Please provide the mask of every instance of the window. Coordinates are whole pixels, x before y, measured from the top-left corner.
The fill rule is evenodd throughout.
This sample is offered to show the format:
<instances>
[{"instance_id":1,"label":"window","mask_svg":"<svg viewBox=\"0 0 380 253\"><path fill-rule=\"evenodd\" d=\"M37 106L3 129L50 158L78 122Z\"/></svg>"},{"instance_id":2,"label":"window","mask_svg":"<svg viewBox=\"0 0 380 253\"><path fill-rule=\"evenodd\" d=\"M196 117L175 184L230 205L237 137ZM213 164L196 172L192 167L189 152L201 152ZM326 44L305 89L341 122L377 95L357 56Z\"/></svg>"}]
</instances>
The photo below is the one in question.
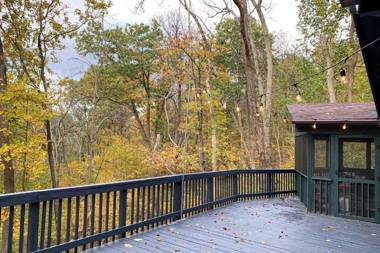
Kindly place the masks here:
<instances>
[{"instance_id":1,"label":"window","mask_svg":"<svg viewBox=\"0 0 380 253\"><path fill-rule=\"evenodd\" d=\"M373 180L374 178L375 158L374 160L375 151L375 147L373 139L341 139L339 143L340 150L339 154L340 158L339 175L341 177L347 178L362 179Z\"/></svg>"},{"instance_id":2,"label":"window","mask_svg":"<svg viewBox=\"0 0 380 253\"><path fill-rule=\"evenodd\" d=\"M329 142L328 137L316 137L314 140L314 161L313 172L313 176L318 177L329 177Z\"/></svg>"}]
</instances>

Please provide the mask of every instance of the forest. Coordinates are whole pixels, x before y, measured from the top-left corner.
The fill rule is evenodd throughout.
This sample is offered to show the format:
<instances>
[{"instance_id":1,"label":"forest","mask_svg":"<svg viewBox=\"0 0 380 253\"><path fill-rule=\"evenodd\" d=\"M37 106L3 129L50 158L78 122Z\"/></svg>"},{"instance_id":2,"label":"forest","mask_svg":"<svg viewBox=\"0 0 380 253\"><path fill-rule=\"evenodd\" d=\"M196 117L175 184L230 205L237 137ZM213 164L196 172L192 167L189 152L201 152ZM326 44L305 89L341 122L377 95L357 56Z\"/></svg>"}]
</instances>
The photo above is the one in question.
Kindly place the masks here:
<instances>
[{"instance_id":1,"label":"forest","mask_svg":"<svg viewBox=\"0 0 380 253\"><path fill-rule=\"evenodd\" d=\"M111 26L106 22L113 2L106 0L83 0L82 7L74 10L69 1L57 0L3 0L0 4L0 179L0 193L4 193L115 181L171 174L251 168L294 168L294 130L287 113L287 105L298 103L343 103L373 101L362 56L358 54L349 55L360 47L348 9L341 8L339 1L311 0L297 0L298 20L297 28L302 36L294 43L289 43L285 35L271 31L267 23L271 0L204 0L200 1L178 0L178 8L153 18L149 23L129 23ZM76 52L83 57L91 57L86 73L75 77L58 77L51 67L52 63L59 64L58 54L69 40L74 42ZM145 0L132 7L142 11L149 6L149 0ZM217 23L206 22L204 10Z\"/></svg>"}]
</instances>

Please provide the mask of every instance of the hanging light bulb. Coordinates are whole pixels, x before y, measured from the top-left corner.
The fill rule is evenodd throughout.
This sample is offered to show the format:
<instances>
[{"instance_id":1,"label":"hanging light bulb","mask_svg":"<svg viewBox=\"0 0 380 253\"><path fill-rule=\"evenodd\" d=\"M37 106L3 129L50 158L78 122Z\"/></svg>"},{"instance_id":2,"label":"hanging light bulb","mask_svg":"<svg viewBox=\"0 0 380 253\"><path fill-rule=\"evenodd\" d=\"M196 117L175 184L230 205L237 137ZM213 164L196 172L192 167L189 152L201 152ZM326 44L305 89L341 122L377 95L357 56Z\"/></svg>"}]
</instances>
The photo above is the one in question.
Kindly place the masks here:
<instances>
[{"instance_id":1,"label":"hanging light bulb","mask_svg":"<svg viewBox=\"0 0 380 253\"><path fill-rule=\"evenodd\" d=\"M314 122L312 126L313 129L316 129L317 128L317 124L315 119Z\"/></svg>"},{"instance_id":2,"label":"hanging light bulb","mask_svg":"<svg viewBox=\"0 0 380 253\"><path fill-rule=\"evenodd\" d=\"M227 102L223 102L222 107L225 109L227 109Z\"/></svg>"},{"instance_id":3,"label":"hanging light bulb","mask_svg":"<svg viewBox=\"0 0 380 253\"><path fill-rule=\"evenodd\" d=\"M256 117L260 117L260 113L257 109L256 113Z\"/></svg>"},{"instance_id":4,"label":"hanging light bulb","mask_svg":"<svg viewBox=\"0 0 380 253\"><path fill-rule=\"evenodd\" d=\"M198 99L200 97L200 93L197 93L196 97L197 96Z\"/></svg>"},{"instance_id":5,"label":"hanging light bulb","mask_svg":"<svg viewBox=\"0 0 380 253\"><path fill-rule=\"evenodd\" d=\"M259 109L260 112L264 112L264 106L262 102L260 102Z\"/></svg>"},{"instance_id":6,"label":"hanging light bulb","mask_svg":"<svg viewBox=\"0 0 380 253\"><path fill-rule=\"evenodd\" d=\"M346 72L344 68L341 68L340 71L340 76L341 82L345 84L347 83L347 79Z\"/></svg>"},{"instance_id":7,"label":"hanging light bulb","mask_svg":"<svg viewBox=\"0 0 380 253\"><path fill-rule=\"evenodd\" d=\"M301 102L302 100L302 98L300 90L298 87L298 84L297 83L293 83L293 86L296 90L296 98L297 102Z\"/></svg>"},{"instance_id":8,"label":"hanging light bulb","mask_svg":"<svg viewBox=\"0 0 380 253\"><path fill-rule=\"evenodd\" d=\"M302 100L302 98L300 90L297 89L297 93L296 98L297 102L301 102Z\"/></svg>"},{"instance_id":9,"label":"hanging light bulb","mask_svg":"<svg viewBox=\"0 0 380 253\"><path fill-rule=\"evenodd\" d=\"M283 123L288 123L288 120L285 116L283 119Z\"/></svg>"},{"instance_id":10,"label":"hanging light bulb","mask_svg":"<svg viewBox=\"0 0 380 253\"><path fill-rule=\"evenodd\" d=\"M344 122L343 126L342 124L342 130L346 130L347 128L347 122Z\"/></svg>"},{"instance_id":11,"label":"hanging light bulb","mask_svg":"<svg viewBox=\"0 0 380 253\"><path fill-rule=\"evenodd\" d=\"M240 112L240 108L237 104L236 108L236 112Z\"/></svg>"}]
</instances>

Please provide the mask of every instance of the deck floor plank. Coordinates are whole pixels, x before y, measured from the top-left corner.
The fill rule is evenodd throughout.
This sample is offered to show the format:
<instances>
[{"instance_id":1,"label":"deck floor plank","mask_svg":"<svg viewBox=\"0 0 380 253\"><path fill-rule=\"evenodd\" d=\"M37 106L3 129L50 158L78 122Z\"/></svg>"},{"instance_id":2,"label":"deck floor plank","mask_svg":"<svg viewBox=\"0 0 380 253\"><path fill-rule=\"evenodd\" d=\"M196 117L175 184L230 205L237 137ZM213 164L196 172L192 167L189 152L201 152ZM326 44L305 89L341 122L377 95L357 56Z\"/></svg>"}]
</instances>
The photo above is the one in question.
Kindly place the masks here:
<instances>
[{"instance_id":1,"label":"deck floor plank","mask_svg":"<svg viewBox=\"0 0 380 253\"><path fill-rule=\"evenodd\" d=\"M380 252L380 224L378 224L308 213L302 204L295 199L289 198L284 200L280 199L246 201L235 203L226 207L220 208L158 228L110 243L104 246L87 251L93 253L107 253L130 252L134 253L147 252L179 252L183 253L202 252L217 252L226 253L230 252L243 253L257 252L261 253L278 252L309 252L313 253L334 252L346 252L376 253Z\"/></svg>"}]
</instances>

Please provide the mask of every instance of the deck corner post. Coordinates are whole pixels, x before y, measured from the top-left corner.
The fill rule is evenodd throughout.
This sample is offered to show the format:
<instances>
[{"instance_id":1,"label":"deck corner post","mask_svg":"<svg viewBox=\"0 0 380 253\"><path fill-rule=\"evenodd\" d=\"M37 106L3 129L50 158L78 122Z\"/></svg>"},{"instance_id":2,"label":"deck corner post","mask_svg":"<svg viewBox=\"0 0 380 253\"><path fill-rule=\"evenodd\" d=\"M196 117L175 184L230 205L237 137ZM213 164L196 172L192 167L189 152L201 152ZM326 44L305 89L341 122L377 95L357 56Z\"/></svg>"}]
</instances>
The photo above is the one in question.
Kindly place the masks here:
<instances>
[{"instance_id":1,"label":"deck corner post","mask_svg":"<svg viewBox=\"0 0 380 253\"><path fill-rule=\"evenodd\" d=\"M37 250L38 248L38 235L39 215L39 204L38 202L34 202L29 205L29 212L28 225L27 246L28 252L32 252Z\"/></svg>"},{"instance_id":2,"label":"deck corner post","mask_svg":"<svg viewBox=\"0 0 380 253\"><path fill-rule=\"evenodd\" d=\"M119 228L127 226L126 225L126 220L127 216L126 212L127 204L127 189L124 189L120 191L119 200ZM120 236L121 238L125 238L126 237L126 233L122 233Z\"/></svg>"},{"instance_id":3,"label":"deck corner post","mask_svg":"<svg viewBox=\"0 0 380 253\"><path fill-rule=\"evenodd\" d=\"M174 183L174 212L181 212L175 216L174 220L180 220L182 217L182 202L183 180L184 175L181 175L181 180L177 182Z\"/></svg>"},{"instance_id":4,"label":"deck corner post","mask_svg":"<svg viewBox=\"0 0 380 253\"><path fill-rule=\"evenodd\" d=\"M207 198L208 210L210 210L214 208L214 204L213 206L214 200L214 177L212 176L208 178L207 179Z\"/></svg>"},{"instance_id":5,"label":"deck corner post","mask_svg":"<svg viewBox=\"0 0 380 253\"><path fill-rule=\"evenodd\" d=\"M232 191L234 199L234 201L238 201L239 200L238 193L238 175L239 174L235 173L233 175L233 180L232 187L233 187Z\"/></svg>"}]
</instances>

